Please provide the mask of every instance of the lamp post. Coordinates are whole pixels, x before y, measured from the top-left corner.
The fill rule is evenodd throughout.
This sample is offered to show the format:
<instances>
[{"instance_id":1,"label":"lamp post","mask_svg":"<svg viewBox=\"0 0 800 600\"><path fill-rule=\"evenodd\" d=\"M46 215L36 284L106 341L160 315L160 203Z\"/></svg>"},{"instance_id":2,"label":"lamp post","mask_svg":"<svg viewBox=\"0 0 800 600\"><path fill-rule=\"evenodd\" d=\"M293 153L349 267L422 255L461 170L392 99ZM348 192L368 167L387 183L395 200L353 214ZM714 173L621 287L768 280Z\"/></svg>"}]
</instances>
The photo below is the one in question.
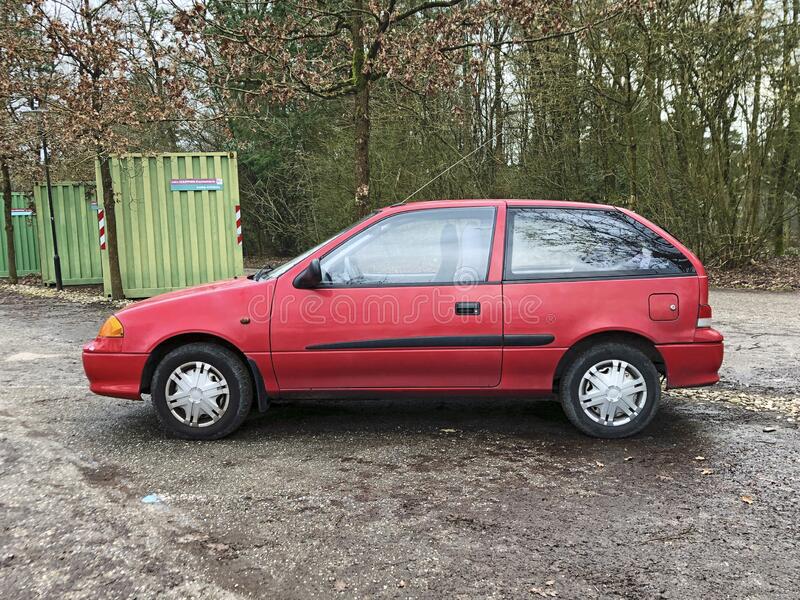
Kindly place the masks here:
<instances>
[{"instance_id":1,"label":"lamp post","mask_svg":"<svg viewBox=\"0 0 800 600\"><path fill-rule=\"evenodd\" d=\"M55 282L57 290L63 290L63 283L60 259L58 248L55 217L54 212L48 150L46 132L43 122L45 110L38 108L28 110L27 112L41 114L42 118L39 121L39 131L41 139L42 159L44 168L48 203L53 250L53 262Z\"/></svg>"}]
</instances>

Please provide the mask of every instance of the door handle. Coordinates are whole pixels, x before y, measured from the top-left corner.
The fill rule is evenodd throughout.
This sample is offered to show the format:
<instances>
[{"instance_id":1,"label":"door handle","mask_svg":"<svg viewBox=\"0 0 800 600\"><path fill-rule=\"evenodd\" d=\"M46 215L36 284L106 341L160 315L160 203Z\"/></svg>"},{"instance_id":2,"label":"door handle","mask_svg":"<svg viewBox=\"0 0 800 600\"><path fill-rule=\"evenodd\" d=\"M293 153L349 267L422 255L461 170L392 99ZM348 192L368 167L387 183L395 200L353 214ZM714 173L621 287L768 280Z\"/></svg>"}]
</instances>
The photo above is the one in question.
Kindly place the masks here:
<instances>
[{"instance_id":1,"label":"door handle","mask_svg":"<svg viewBox=\"0 0 800 600\"><path fill-rule=\"evenodd\" d=\"M455 315L480 315L481 309L480 302L455 302Z\"/></svg>"}]
</instances>

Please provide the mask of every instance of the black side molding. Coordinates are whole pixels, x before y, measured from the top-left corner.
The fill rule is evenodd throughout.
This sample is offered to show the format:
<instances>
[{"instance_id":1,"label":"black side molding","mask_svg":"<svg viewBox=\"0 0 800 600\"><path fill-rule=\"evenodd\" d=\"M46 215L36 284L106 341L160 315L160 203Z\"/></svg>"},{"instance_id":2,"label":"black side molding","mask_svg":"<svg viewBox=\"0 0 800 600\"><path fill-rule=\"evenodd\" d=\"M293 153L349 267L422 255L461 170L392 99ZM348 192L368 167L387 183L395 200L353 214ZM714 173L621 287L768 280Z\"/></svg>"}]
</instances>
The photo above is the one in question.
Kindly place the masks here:
<instances>
[{"instance_id":1,"label":"black side molding","mask_svg":"<svg viewBox=\"0 0 800 600\"><path fill-rule=\"evenodd\" d=\"M519 335L507 335L503 336L504 342L503 346L510 347L526 347L546 345L551 343L555 340L555 336L551 334L523 334Z\"/></svg>"},{"instance_id":2,"label":"black side molding","mask_svg":"<svg viewBox=\"0 0 800 600\"><path fill-rule=\"evenodd\" d=\"M534 334L530 335L515 335L459 336L439 336L377 339L341 342L311 345L306 347L307 350L375 349L409 348L444 347L471 347L536 346L545 345L553 342L555 338L552 334Z\"/></svg>"},{"instance_id":3,"label":"black side molding","mask_svg":"<svg viewBox=\"0 0 800 600\"><path fill-rule=\"evenodd\" d=\"M306 349L313 350L344 349L371 349L431 347L498 346L502 344L502 335L490 335L488 336L439 336L377 339L341 342L307 346Z\"/></svg>"}]
</instances>

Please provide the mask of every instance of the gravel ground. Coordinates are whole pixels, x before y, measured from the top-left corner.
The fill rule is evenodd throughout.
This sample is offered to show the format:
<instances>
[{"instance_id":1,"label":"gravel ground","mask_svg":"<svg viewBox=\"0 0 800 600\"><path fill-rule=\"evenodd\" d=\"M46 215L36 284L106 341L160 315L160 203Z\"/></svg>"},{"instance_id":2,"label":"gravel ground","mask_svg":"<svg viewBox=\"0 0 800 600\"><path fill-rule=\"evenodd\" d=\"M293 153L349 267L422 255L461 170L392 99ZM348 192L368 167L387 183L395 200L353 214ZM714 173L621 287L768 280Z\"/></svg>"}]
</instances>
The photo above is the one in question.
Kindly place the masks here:
<instances>
[{"instance_id":1,"label":"gravel ground","mask_svg":"<svg viewBox=\"0 0 800 600\"><path fill-rule=\"evenodd\" d=\"M800 292L783 293L779 292L760 292L733 290L715 290L710 293L715 325L726 337L725 357L721 376L725 385L768 392L793 392L800 395L800 382L797 377L800 364Z\"/></svg>"},{"instance_id":2,"label":"gravel ground","mask_svg":"<svg viewBox=\"0 0 800 600\"><path fill-rule=\"evenodd\" d=\"M243 597L654 598L796 598L800 570L799 437L794 417L799 401L796 376L800 355L800 293L712 292L716 321L729 340L722 385L709 391L668 393L661 413L644 434L625 441L594 441L575 432L553 401L505 400L297 402L252 419L233 437L213 444L171 440L159 432L150 406L89 395L80 364L80 345L94 334L109 308L18 294L0 285L0 467L0 598L234 598Z\"/></svg>"}]
</instances>

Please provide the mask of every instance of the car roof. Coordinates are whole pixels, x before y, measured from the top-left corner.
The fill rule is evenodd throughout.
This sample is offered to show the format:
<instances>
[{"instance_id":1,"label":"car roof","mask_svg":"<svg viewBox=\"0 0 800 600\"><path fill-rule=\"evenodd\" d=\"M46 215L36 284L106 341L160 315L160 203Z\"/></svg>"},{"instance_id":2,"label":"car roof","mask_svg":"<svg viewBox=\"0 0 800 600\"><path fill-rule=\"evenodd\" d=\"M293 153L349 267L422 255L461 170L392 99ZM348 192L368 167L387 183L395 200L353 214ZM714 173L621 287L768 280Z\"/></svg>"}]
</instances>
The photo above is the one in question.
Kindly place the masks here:
<instances>
[{"instance_id":1,"label":"car roof","mask_svg":"<svg viewBox=\"0 0 800 600\"><path fill-rule=\"evenodd\" d=\"M502 204L514 207L546 207L569 208L608 209L612 210L617 208L611 205L594 203L556 200L528 199L450 199L446 200L438 200L416 201L391 205L380 210L394 209L399 210L434 208L452 208L462 206L496 206Z\"/></svg>"}]
</instances>

